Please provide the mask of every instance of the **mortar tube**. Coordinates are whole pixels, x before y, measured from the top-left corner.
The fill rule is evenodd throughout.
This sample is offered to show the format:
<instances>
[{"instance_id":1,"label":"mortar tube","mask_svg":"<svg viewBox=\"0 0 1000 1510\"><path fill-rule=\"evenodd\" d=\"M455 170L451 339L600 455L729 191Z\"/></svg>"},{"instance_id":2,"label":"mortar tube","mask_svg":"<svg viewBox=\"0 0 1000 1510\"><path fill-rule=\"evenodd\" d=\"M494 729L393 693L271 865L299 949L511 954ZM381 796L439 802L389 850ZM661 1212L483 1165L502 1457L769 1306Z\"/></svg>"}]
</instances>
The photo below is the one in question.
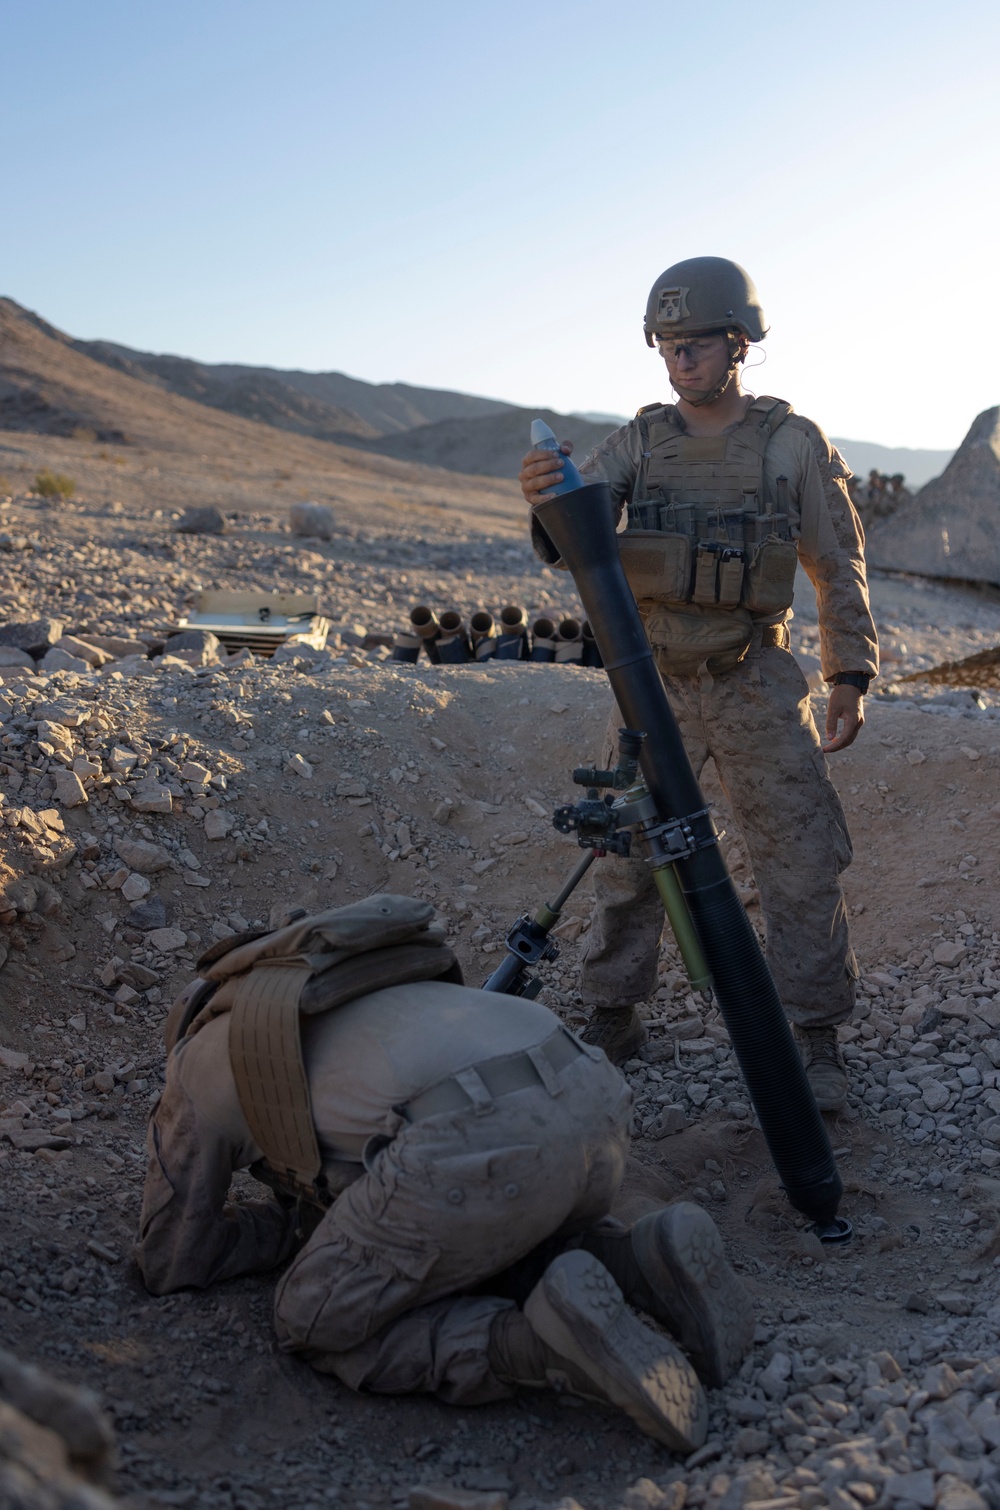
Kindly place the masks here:
<instances>
[{"instance_id":1,"label":"mortar tube","mask_svg":"<svg viewBox=\"0 0 1000 1510\"><path fill-rule=\"evenodd\" d=\"M441 635L440 625L434 610L425 605L417 605L411 610L410 621L413 631L421 640L429 659L436 664L440 660L435 642Z\"/></svg>"},{"instance_id":2,"label":"mortar tube","mask_svg":"<svg viewBox=\"0 0 1000 1510\"><path fill-rule=\"evenodd\" d=\"M470 619L470 631L475 660L484 660L495 656L497 647L496 627L492 616L488 611L482 610L473 614Z\"/></svg>"},{"instance_id":3,"label":"mortar tube","mask_svg":"<svg viewBox=\"0 0 1000 1510\"><path fill-rule=\"evenodd\" d=\"M554 660L557 641L555 623L548 617L538 617L531 627L531 647L529 659L534 662L550 662Z\"/></svg>"},{"instance_id":4,"label":"mortar tube","mask_svg":"<svg viewBox=\"0 0 1000 1510\"><path fill-rule=\"evenodd\" d=\"M675 870L713 978L714 992L773 1161L791 1203L823 1229L832 1226L843 1191L828 1136L755 933L726 868L707 809L667 696L620 560L610 488L602 482L572 488L565 481L554 488L551 497L535 506L534 518L551 543L553 560L561 559L570 570L596 638L623 721L628 727L647 732L640 755L641 770L662 819L684 819L697 848L675 863Z\"/></svg>"}]
</instances>

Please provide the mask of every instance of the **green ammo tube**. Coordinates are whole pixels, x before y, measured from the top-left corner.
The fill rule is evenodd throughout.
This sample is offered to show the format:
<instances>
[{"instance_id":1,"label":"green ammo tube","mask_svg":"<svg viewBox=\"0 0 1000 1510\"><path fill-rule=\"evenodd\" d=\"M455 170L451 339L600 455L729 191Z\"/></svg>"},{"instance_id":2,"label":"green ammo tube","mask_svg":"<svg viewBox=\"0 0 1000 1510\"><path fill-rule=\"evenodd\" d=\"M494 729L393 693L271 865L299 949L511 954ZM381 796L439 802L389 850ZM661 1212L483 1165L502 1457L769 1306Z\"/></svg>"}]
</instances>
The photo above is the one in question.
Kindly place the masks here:
<instances>
[{"instance_id":1,"label":"green ammo tube","mask_svg":"<svg viewBox=\"0 0 1000 1510\"><path fill-rule=\"evenodd\" d=\"M667 862L653 869L655 882L693 990L704 993L712 988L712 976L673 865Z\"/></svg>"}]
</instances>

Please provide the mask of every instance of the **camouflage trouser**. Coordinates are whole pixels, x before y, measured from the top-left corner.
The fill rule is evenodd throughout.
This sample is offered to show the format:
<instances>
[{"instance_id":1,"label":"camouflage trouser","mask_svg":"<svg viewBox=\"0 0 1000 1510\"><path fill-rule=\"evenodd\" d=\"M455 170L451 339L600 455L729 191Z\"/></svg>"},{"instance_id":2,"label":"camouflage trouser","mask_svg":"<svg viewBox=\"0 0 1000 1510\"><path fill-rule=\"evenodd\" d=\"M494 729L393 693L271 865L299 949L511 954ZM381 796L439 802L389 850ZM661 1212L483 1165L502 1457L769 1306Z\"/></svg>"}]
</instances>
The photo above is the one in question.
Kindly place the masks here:
<instances>
[{"instance_id":1,"label":"camouflage trouser","mask_svg":"<svg viewBox=\"0 0 1000 1510\"><path fill-rule=\"evenodd\" d=\"M520 1261L556 1233L570 1236L607 1215L624 1171L632 1102L628 1086L603 1056L592 1051L575 1057L548 1090L540 1084L490 1100L488 1093L474 1110L436 1115L402 1127L394 1138L373 1139L365 1153L366 1172L340 1195L280 1281L275 1300L275 1324L282 1349L300 1353L320 1371L334 1374L351 1388L380 1392L431 1392L452 1403L475 1404L505 1397L511 1392L492 1372L488 1352L491 1323L512 1301L487 1294L465 1294Z\"/></svg>"},{"instance_id":2,"label":"camouflage trouser","mask_svg":"<svg viewBox=\"0 0 1000 1510\"><path fill-rule=\"evenodd\" d=\"M840 1023L852 1015L856 969L839 875L852 859L851 842L840 800L828 776L810 709L806 683L792 655L781 648L754 649L738 667L715 679L664 677L664 684L696 775L711 756L750 857L765 923L767 960L790 1021L811 1026ZM623 1006L648 998L655 990L663 912L648 866L641 860L609 857L594 868L595 908L581 975L581 992L587 1004ZM613 763L621 717L613 707L602 764Z\"/></svg>"}]
</instances>

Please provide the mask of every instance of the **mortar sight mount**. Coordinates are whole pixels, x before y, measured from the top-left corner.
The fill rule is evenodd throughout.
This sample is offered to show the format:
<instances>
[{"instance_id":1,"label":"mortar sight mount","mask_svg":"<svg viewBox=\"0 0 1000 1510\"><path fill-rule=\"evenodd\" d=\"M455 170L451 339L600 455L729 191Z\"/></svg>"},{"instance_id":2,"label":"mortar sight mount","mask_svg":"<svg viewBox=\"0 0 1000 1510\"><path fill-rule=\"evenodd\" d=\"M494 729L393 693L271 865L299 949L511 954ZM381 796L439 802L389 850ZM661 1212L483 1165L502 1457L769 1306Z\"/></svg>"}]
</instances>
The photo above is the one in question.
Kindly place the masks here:
<instances>
[{"instance_id":1,"label":"mortar sight mount","mask_svg":"<svg viewBox=\"0 0 1000 1510\"><path fill-rule=\"evenodd\" d=\"M560 920L561 910L596 858L632 855L634 839L651 868L693 988L708 996L711 978L674 869L674 862L719 839L705 810L685 819L662 820L639 772L639 757L645 735L636 730L620 729L617 762L613 768L579 767L572 772L573 783L587 788L585 797L556 809L552 821L560 833L575 835L584 855L551 903L543 904L536 913L519 916L505 938L506 957L482 988L497 993L534 998L542 988L542 978L528 974L529 967L558 958L559 950L550 933Z\"/></svg>"}]
</instances>

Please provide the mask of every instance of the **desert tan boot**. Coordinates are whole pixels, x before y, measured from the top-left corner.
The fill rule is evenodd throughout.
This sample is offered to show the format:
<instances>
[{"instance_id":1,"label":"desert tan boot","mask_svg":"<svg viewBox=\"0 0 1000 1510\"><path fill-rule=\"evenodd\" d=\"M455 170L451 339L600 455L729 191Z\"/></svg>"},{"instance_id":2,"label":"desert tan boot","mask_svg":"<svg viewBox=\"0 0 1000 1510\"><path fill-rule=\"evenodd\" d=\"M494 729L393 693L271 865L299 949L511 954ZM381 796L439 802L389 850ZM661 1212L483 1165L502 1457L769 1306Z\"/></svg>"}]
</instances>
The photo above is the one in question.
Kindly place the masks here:
<instances>
[{"instance_id":1,"label":"desert tan boot","mask_svg":"<svg viewBox=\"0 0 1000 1510\"><path fill-rule=\"evenodd\" d=\"M846 1067L842 1051L837 1038L837 1027L831 1026L805 1027L796 1026L794 1032L806 1074L820 1110L826 1112L841 1111L846 1103L848 1084Z\"/></svg>"},{"instance_id":2,"label":"desert tan boot","mask_svg":"<svg viewBox=\"0 0 1000 1510\"><path fill-rule=\"evenodd\" d=\"M586 1231L580 1245L599 1259L620 1287L628 1303L656 1320L680 1343L703 1383L713 1388L723 1385L741 1364L753 1342L755 1319L750 1295L726 1260L721 1234L707 1212L692 1202L678 1202L642 1218L629 1229L609 1219Z\"/></svg>"},{"instance_id":3,"label":"desert tan boot","mask_svg":"<svg viewBox=\"0 0 1000 1510\"><path fill-rule=\"evenodd\" d=\"M646 1041L648 1034L636 1007L595 1007L587 1025L580 1035L582 1041L602 1049L612 1063L619 1066L635 1055Z\"/></svg>"},{"instance_id":4,"label":"desert tan boot","mask_svg":"<svg viewBox=\"0 0 1000 1510\"><path fill-rule=\"evenodd\" d=\"M609 1272L591 1255L578 1248L555 1258L529 1296L522 1312L513 1307L500 1314L491 1330L489 1357L494 1373L504 1382L531 1388L553 1388L623 1410L645 1432L675 1452L688 1454L704 1442L707 1432L707 1403L693 1367L669 1338L644 1325L630 1311Z\"/></svg>"}]
</instances>

